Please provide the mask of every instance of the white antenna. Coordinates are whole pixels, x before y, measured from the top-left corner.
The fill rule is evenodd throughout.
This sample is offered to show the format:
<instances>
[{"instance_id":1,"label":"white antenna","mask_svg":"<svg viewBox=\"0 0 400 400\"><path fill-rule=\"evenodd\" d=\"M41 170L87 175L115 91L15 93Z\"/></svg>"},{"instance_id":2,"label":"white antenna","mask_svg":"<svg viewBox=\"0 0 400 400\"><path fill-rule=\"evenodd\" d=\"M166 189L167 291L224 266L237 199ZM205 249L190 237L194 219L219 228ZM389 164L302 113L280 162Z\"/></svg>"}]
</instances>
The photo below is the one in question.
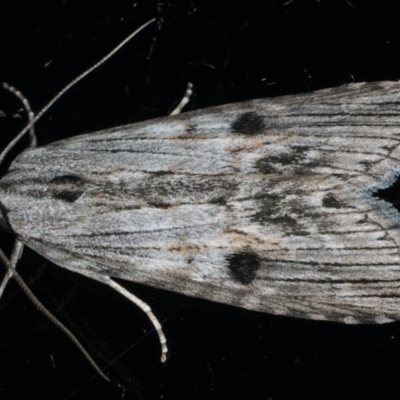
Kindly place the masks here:
<instances>
[{"instance_id":1,"label":"white antenna","mask_svg":"<svg viewBox=\"0 0 400 400\"><path fill-rule=\"evenodd\" d=\"M129 41L134 37L142 30L150 24L156 20L152 19L144 24L135 31L125 39L122 42L99 61L82 73L76 78L68 84L51 100L49 102L35 117L7 146L0 154L0 165L10 150L23 136L43 115L60 97L72 87L89 74L96 69L111 57L125 45ZM4 86L8 84L3 84Z\"/></svg>"}]
</instances>

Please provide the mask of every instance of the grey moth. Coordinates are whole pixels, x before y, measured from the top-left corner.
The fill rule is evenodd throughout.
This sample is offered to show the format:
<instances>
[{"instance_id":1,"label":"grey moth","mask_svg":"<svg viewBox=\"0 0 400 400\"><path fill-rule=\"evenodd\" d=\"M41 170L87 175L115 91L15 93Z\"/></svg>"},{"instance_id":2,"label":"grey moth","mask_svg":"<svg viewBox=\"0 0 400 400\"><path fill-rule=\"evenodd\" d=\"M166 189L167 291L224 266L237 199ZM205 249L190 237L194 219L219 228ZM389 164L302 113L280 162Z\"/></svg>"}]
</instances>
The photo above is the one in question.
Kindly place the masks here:
<instances>
[{"instance_id":1,"label":"grey moth","mask_svg":"<svg viewBox=\"0 0 400 400\"><path fill-rule=\"evenodd\" d=\"M218 302L269 313L349 323L381 323L399 319L399 214L393 205L376 196L377 191L390 187L399 175L399 83L392 82L354 84L305 94L257 100L201 110L82 135L41 147L26 149L12 164L8 172L0 181L0 204L3 222L10 227L20 241L58 265L99 279L116 277Z\"/></svg>"}]
</instances>

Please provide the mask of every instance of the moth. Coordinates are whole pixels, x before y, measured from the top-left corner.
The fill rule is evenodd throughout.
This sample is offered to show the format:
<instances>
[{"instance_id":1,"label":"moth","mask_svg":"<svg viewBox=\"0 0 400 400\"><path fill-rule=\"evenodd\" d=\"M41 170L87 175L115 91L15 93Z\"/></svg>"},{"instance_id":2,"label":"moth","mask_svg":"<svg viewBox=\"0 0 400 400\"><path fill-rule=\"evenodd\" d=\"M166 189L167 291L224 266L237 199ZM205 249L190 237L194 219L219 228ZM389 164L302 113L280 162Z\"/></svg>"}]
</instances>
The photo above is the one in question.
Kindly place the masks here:
<instances>
[{"instance_id":1,"label":"moth","mask_svg":"<svg viewBox=\"0 0 400 400\"><path fill-rule=\"evenodd\" d=\"M201 110L78 136L41 147L27 149L12 163L8 172L0 181L0 203L2 219L22 242L56 264L79 273L86 271L98 276L116 277L218 302L269 313L350 323L380 323L398 319L400 315L399 212L388 202L374 196L377 191L391 186L399 174L400 111L397 100L400 96L400 84L396 82L356 84L305 94L250 101Z\"/></svg>"},{"instance_id":2,"label":"moth","mask_svg":"<svg viewBox=\"0 0 400 400\"><path fill-rule=\"evenodd\" d=\"M400 214L393 203L382 199L382 193L395 184L400 172L400 82L376 82L353 84L302 94L255 100L209 108L78 136L23 151L12 163L7 174L0 181L0 200L1 220L21 242L59 266L110 284L115 277L251 310L300 318L335 321L349 324L390 322L400 318Z\"/></svg>"}]
</instances>

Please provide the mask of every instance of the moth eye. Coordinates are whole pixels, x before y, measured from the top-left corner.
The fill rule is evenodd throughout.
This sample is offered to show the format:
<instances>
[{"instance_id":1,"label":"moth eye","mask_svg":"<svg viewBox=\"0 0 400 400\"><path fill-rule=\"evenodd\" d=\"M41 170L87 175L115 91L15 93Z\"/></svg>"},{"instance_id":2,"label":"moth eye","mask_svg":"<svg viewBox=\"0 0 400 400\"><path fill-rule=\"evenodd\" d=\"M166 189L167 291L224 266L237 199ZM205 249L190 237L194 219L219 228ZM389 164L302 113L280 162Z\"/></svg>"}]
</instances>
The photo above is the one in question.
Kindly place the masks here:
<instances>
[{"instance_id":1,"label":"moth eye","mask_svg":"<svg viewBox=\"0 0 400 400\"><path fill-rule=\"evenodd\" d=\"M55 199L70 203L74 202L84 193L85 189L85 183L80 177L72 175L63 175L54 178L50 180L49 185L49 191L51 196Z\"/></svg>"}]
</instances>

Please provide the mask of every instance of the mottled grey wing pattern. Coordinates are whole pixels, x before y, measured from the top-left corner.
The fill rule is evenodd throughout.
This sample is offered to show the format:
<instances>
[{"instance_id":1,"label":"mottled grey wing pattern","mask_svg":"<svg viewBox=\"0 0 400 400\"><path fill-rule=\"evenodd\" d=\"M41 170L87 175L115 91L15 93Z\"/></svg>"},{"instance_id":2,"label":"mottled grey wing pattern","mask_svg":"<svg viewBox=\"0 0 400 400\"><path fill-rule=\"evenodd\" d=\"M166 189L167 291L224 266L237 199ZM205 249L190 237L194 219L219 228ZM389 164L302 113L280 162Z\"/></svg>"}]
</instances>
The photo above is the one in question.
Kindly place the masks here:
<instances>
[{"instance_id":1,"label":"mottled grey wing pattern","mask_svg":"<svg viewBox=\"0 0 400 400\"><path fill-rule=\"evenodd\" d=\"M241 307L277 314L350 323L367 322L385 322L400 318L400 219L398 211L389 203L372 196L377 190L391 186L400 172L400 83L383 82L351 85L307 94L252 101L203 110L80 136L23 152L11 166L10 171L0 182L2 208L4 216L21 241L57 264L78 272L84 269Z\"/></svg>"}]
</instances>

